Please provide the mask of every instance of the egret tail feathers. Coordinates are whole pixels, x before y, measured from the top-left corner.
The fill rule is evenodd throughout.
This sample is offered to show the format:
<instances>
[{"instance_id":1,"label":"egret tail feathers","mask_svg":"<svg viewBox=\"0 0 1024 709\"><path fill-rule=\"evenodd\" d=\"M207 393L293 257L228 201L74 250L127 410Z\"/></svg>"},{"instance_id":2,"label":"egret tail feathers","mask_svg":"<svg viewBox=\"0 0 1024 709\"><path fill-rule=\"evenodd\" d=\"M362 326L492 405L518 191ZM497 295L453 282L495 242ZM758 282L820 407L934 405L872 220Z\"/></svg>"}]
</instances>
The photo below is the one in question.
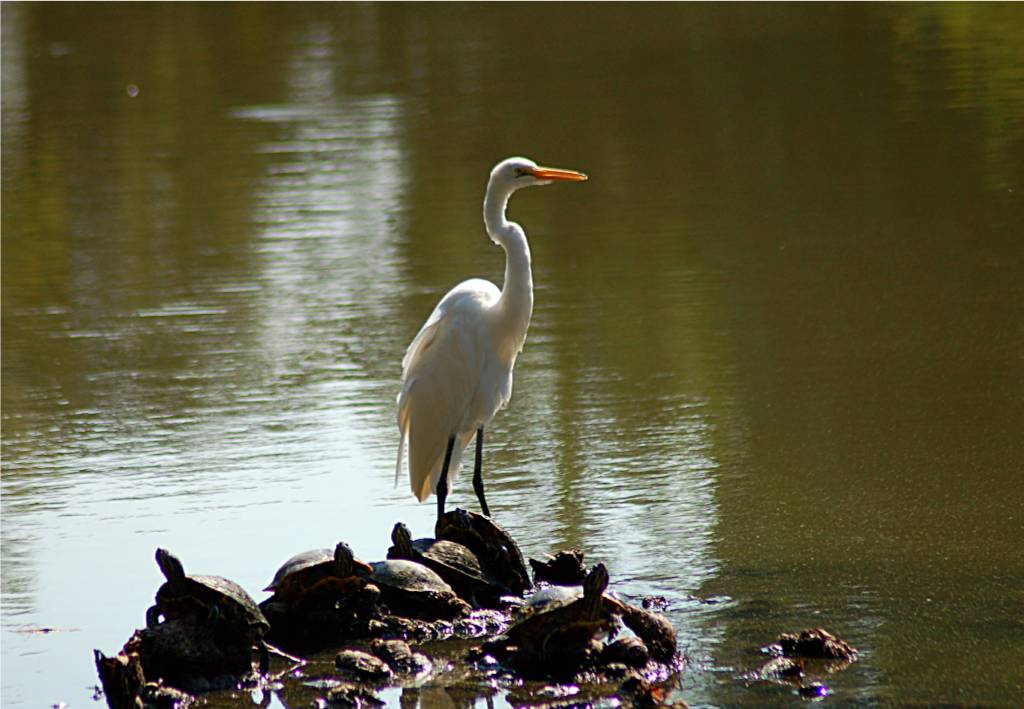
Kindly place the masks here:
<instances>
[{"instance_id":1,"label":"egret tail feathers","mask_svg":"<svg viewBox=\"0 0 1024 709\"><path fill-rule=\"evenodd\" d=\"M400 436L400 440L396 465L394 481L394 487L397 488L401 475L407 437L406 433L403 431Z\"/></svg>"}]
</instances>

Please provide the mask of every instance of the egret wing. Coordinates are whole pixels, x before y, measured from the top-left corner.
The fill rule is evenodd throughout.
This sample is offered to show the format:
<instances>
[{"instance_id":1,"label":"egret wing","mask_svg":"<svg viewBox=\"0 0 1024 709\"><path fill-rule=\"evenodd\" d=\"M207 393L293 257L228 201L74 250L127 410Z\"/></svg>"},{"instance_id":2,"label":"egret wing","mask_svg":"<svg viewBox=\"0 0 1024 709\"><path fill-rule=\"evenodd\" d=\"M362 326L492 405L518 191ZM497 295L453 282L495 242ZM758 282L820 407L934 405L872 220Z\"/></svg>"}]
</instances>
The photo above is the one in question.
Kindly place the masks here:
<instances>
[{"instance_id":1,"label":"egret wing","mask_svg":"<svg viewBox=\"0 0 1024 709\"><path fill-rule=\"evenodd\" d=\"M411 490L423 502L434 490L440 475L448 438L454 435L456 440L449 466L448 479L453 482L461 466L462 453L474 434L474 430L461 430L484 366L485 358L479 335L487 311L500 295L497 287L486 281L475 279L458 285L442 299L410 345L403 360L403 387L398 397L400 442L396 476L400 475L402 460L407 449Z\"/></svg>"}]
</instances>

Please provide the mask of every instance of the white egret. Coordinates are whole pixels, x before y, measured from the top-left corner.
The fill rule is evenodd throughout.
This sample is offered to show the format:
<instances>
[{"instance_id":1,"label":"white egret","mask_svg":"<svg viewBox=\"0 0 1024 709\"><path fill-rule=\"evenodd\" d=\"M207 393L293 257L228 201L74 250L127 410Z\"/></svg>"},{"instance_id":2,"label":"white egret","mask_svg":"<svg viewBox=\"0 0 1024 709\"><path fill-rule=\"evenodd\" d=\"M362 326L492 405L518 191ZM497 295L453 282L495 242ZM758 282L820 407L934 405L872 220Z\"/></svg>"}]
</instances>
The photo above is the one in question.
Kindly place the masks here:
<instances>
[{"instance_id":1,"label":"white egret","mask_svg":"<svg viewBox=\"0 0 1024 709\"><path fill-rule=\"evenodd\" d=\"M491 170L484 201L483 213L487 234L507 252L503 290L485 279L471 279L458 284L441 299L408 348L403 360L402 388L398 396L398 418L400 437L396 475L397 483L406 449L412 493L422 502L436 491L439 518L443 513L449 486L460 470L463 453L475 433L476 449L473 485L483 513L489 516L481 473L484 428L511 397L514 363L525 341L533 306L533 288L530 251L523 227L506 219L505 211L510 196L520 188L560 181L582 181L588 178L581 172L540 166L528 159L519 157L503 160Z\"/></svg>"}]
</instances>

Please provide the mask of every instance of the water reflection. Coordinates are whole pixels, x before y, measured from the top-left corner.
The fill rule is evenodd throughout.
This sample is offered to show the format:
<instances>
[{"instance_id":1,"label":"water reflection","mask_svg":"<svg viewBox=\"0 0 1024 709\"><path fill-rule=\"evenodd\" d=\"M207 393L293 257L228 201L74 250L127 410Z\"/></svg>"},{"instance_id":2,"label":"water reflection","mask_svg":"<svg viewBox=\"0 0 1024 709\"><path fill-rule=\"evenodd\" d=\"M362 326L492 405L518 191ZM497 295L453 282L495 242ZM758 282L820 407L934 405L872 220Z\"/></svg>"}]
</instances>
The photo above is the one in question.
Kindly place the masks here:
<instances>
[{"instance_id":1,"label":"water reflection","mask_svg":"<svg viewBox=\"0 0 1024 709\"><path fill-rule=\"evenodd\" d=\"M398 282L396 242L404 221L405 157L398 130L402 115L400 102L389 96L354 97L333 94L340 60L333 49L339 44L328 25L316 24L297 42L297 53L289 63L291 93L281 105L244 107L233 112L237 119L272 124L276 135L256 148L270 157L256 191L258 202L254 211L261 289L258 350L265 359L265 366L296 376L322 377L325 396L342 396L383 410L389 408L377 389L367 393L358 383L365 377L364 367L394 332L387 327Z\"/></svg>"}]
</instances>

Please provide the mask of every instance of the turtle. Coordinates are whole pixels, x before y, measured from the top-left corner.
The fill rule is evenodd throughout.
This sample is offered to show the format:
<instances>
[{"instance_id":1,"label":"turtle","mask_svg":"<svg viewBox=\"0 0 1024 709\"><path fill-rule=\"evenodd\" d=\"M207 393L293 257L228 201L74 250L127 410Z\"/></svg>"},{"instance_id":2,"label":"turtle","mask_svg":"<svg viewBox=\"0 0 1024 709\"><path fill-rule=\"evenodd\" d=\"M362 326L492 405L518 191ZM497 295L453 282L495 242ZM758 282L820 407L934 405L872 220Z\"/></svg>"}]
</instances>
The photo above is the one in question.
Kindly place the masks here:
<instances>
[{"instance_id":1,"label":"turtle","mask_svg":"<svg viewBox=\"0 0 1024 709\"><path fill-rule=\"evenodd\" d=\"M542 613L549 609L563 606L583 596L583 586L564 586L550 585L538 590L529 596L523 604L516 611L517 620L521 620L537 613Z\"/></svg>"},{"instance_id":2,"label":"turtle","mask_svg":"<svg viewBox=\"0 0 1024 709\"><path fill-rule=\"evenodd\" d=\"M598 638L603 635L614 633L616 628L615 614L603 600L609 577L606 567L598 562L584 580L582 595L575 595L567 590L559 596L549 596L547 603L506 631L504 638L484 646L503 656L524 676L570 677L599 658L602 646Z\"/></svg>"},{"instance_id":3,"label":"turtle","mask_svg":"<svg viewBox=\"0 0 1024 709\"><path fill-rule=\"evenodd\" d=\"M186 575L181 561L169 551L158 547L155 555L157 563L166 580L157 591L154 604L146 612L147 629L160 625L160 619L190 623L196 626L212 626L218 643L256 645L259 653L261 675L269 670L269 649L262 637L270 630L270 625L252 597L238 584L223 577L210 575Z\"/></svg>"},{"instance_id":4,"label":"turtle","mask_svg":"<svg viewBox=\"0 0 1024 709\"><path fill-rule=\"evenodd\" d=\"M333 549L315 549L297 554L283 564L266 590L274 593L259 605L274 628L268 640L287 649L300 652L312 652L368 633L369 624L378 614L379 588L368 580L372 567L363 561L355 559L349 546L340 541Z\"/></svg>"},{"instance_id":5,"label":"turtle","mask_svg":"<svg viewBox=\"0 0 1024 709\"><path fill-rule=\"evenodd\" d=\"M676 659L677 643L676 631L666 617L658 613L632 605L605 595L604 602L609 611L619 614L623 622L647 647L653 660L663 663L671 663Z\"/></svg>"},{"instance_id":6,"label":"turtle","mask_svg":"<svg viewBox=\"0 0 1024 709\"><path fill-rule=\"evenodd\" d=\"M279 568L270 584L263 590L274 593L278 601L289 602L310 595L333 594L342 595L360 590L363 580L358 574L362 571L364 576L372 574L372 567L367 563L355 558L351 549L345 542L339 542L333 551L327 548L310 550L293 556Z\"/></svg>"},{"instance_id":7,"label":"turtle","mask_svg":"<svg viewBox=\"0 0 1024 709\"><path fill-rule=\"evenodd\" d=\"M469 605L457 596L451 587L436 573L422 564L413 561L398 559L390 559L371 563L373 569L370 579L380 588L382 600L393 613L426 620L452 619L471 610Z\"/></svg>"},{"instance_id":8,"label":"turtle","mask_svg":"<svg viewBox=\"0 0 1024 709\"><path fill-rule=\"evenodd\" d=\"M573 586L581 584L586 575L586 568L583 561L584 555L582 551L578 549L561 550L553 555L548 554L546 560L528 559L534 574L534 581L538 583L543 581L555 585Z\"/></svg>"},{"instance_id":9,"label":"turtle","mask_svg":"<svg viewBox=\"0 0 1024 709\"><path fill-rule=\"evenodd\" d=\"M424 538L413 540L409 528L399 521L393 529L392 536L393 545L387 552L388 559L404 559L420 563L437 573L445 582L449 584L459 597L468 602L475 608L493 608L498 606L500 597L512 592L488 572L483 569L478 558L468 547L453 541Z\"/></svg>"},{"instance_id":10,"label":"turtle","mask_svg":"<svg viewBox=\"0 0 1024 709\"><path fill-rule=\"evenodd\" d=\"M453 541L468 547L479 559L484 569L514 594L522 594L533 588L522 554L515 541L508 532L490 518L460 508L439 516L435 525L435 537L439 540Z\"/></svg>"}]
</instances>

